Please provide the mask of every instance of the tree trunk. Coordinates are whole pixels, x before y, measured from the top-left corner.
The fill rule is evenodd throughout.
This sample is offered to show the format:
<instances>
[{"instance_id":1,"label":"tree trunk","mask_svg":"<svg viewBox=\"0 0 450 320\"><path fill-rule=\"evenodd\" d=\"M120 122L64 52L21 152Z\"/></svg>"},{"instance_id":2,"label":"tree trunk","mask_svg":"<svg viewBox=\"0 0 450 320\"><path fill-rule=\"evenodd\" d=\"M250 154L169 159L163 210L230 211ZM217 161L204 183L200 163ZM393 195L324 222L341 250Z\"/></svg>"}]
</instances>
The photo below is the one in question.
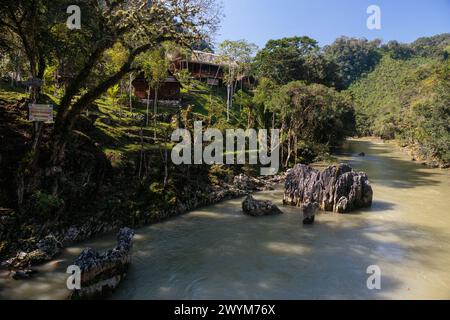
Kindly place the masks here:
<instances>
[{"instance_id":1,"label":"tree trunk","mask_svg":"<svg viewBox=\"0 0 450 320\"><path fill-rule=\"evenodd\" d=\"M272 129L275 129L275 112L273 112L272 117Z\"/></svg>"},{"instance_id":2,"label":"tree trunk","mask_svg":"<svg viewBox=\"0 0 450 320\"><path fill-rule=\"evenodd\" d=\"M133 111L132 94L132 73L130 73L129 78L129 99L130 113L134 112Z\"/></svg>"},{"instance_id":3,"label":"tree trunk","mask_svg":"<svg viewBox=\"0 0 450 320\"><path fill-rule=\"evenodd\" d=\"M292 141L291 136L291 132L289 129L288 136L288 145L287 156L286 160L285 167L288 167L289 165L289 163L291 155L291 139Z\"/></svg>"},{"instance_id":4,"label":"tree trunk","mask_svg":"<svg viewBox=\"0 0 450 320\"><path fill-rule=\"evenodd\" d=\"M142 166L143 162L144 144L143 135L143 131L142 129L139 131L140 139L141 148L140 153L140 160L138 176L139 177L139 181L141 181Z\"/></svg>"},{"instance_id":5,"label":"tree trunk","mask_svg":"<svg viewBox=\"0 0 450 320\"><path fill-rule=\"evenodd\" d=\"M150 97L150 90L151 90L149 86L147 94L147 101L146 118L146 127L148 127L149 123L149 113Z\"/></svg>"},{"instance_id":6,"label":"tree trunk","mask_svg":"<svg viewBox=\"0 0 450 320\"><path fill-rule=\"evenodd\" d=\"M165 140L164 147L164 184L164 188L165 190L168 183L168 155L167 144L168 134L165 130L164 135L164 142Z\"/></svg>"},{"instance_id":7,"label":"tree trunk","mask_svg":"<svg viewBox=\"0 0 450 320\"><path fill-rule=\"evenodd\" d=\"M297 157L298 143L298 139L297 135L295 135L294 140L294 163L297 164Z\"/></svg>"},{"instance_id":8,"label":"tree trunk","mask_svg":"<svg viewBox=\"0 0 450 320\"><path fill-rule=\"evenodd\" d=\"M157 134L157 122L158 104L158 90L159 89L155 88L154 109L154 138L156 142Z\"/></svg>"},{"instance_id":9,"label":"tree trunk","mask_svg":"<svg viewBox=\"0 0 450 320\"><path fill-rule=\"evenodd\" d=\"M230 118L230 114L229 116L230 110L230 99L231 91L231 87L228 83L227 88L227 121L229 122Z\"/></svg>"}]
</instances>

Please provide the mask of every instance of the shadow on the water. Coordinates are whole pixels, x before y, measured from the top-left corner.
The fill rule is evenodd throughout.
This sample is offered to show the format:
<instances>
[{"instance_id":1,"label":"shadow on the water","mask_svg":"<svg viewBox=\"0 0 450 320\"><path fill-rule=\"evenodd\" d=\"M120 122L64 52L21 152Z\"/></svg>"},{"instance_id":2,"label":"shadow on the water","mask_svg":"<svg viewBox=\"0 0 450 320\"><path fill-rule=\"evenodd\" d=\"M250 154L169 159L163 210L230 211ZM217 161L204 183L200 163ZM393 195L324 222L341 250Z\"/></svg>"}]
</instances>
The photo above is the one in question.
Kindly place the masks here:
<instances>
[{"instance_id":1,"label":"shadow on the water","mask_svg":"<svg viewBox=\"0 0 450 320\"><path fill-rule=\"evenodd\" d=\"M431 186L440 183L432 178L437 175L435 170L427 168L419 164L401 157L396 156L388 146L383 144L370 141L363 141L353 140L346 143L338 155L340 156L343 162L347 163L356 169L367 172L370 181L382 185L394 188L412 188L420 186ZM364 157L359 157L358 154L362 152L366 153Z\"/></svg>"},{"instance_id":2,"label":"shadow on the water","mask_svg":"<svg viewBox=\"0 0 450 320\"><path fill-rule=\"evenodd\" d=\"M365 210L363 213L369 212L380 213L395 209L396 205L394 203L386 202L387 201L374 200L371 207Z\"/></svg>"}]
</instances>

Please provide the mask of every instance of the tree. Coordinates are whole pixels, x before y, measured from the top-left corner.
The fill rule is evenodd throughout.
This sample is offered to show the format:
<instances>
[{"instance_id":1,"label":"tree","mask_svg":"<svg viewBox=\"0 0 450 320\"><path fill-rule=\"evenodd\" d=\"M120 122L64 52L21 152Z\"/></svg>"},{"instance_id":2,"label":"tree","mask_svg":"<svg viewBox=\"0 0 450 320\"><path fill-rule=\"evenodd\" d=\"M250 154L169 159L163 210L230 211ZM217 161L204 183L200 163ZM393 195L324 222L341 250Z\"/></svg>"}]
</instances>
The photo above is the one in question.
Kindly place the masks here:
<instances>
[{"instance_id":1,"label":"tree","mask_svg":"<svg viewBox=\"0 0 450 320\"><path fill-rule=\"evenodd\" d=\"M346 88L365 73L370 72L378 63L381 57L378 49L382 41L380 40L369 41L365 39L360 39L344 37L340 37L332 44L324 48L327 59L334 61L339 68L339 78L341 79L343 88Z\"/></svg>"},{"instance_id":2,"label":"tree","mask_svg":"<svg viewBox=\"0 0 450 320\"><path fill-rule=\"evenodd\" d=\"M111 101L113 108L116 106L117 99L120 89L119 85L117 84L108 89L107 92L108 96Z\"/></svg>"},{"instance_id":3,"label":"tree","mask_svg":"<svg viewBox=\"0 0 450 320\"><path fill-rule=\"evenodd\" d=\"M46 59L56 53L62 54L61 48L66 48L65 58L74 58L76 65L57 108L57 113L50 148L51 154L48 163L53 174L52 193L58 193L58 179L65 156L66 145L69 143L72 130L80 114L95 100L129 73L136 70L135 59L142 53L158 46L165 41L171 40L184 46L198 39L207 37L214 32L220 15L215 6L215 0L179 0L153 1L141 0L129 1L125 0L107 1L87 0L79 3L83 17L81 30L70 30L64 27L67 17L64 10L73 2L66 0L7 0L0 14L1 28L6 28L21 40L21 47L27 55L32 77L42 77L45 71ZM96 76L101 69L101 63L107 51L119 43L124 47L126 53L124 61L120 64L119 68L110 74L104 74L100 77ZM37 163L36 156L32 156L32 163Z\"/></svg>"},{"instance_id":4,"label":"tree","mask_svg":"<svg viewBox=\"0 0 450 320\"><path fill-rule=\"evenodd\" d=\"M264 114L265 115L269 112L273 113L272 114L271 128L275 129L275 125L277 106L273 104L274 100L273 98L275 93L278 91L279 87L274 81L268 78L260 78L257 86L254 91L253 102L256 105L262 106Z\"/></svg>"},{"instance_id":5,"label":"tree","mask_svg":"<svg viewBox=\"0 0 450 320\"><path fill-rule=\"evenodd\" d=\"M153 88L154 92L154 114L156 117L157 111L158 95L158 91L161 85L167 77L169 64L166 59L164 50L160 47L159 49L147 52L141 55L137 60L140 68L143 72L148 85L147 98L147 106L146 113L147 115L146 126L150 125L149 124L149 111L151 91Z\"/></svg>"},{"instance_id":6,"label":"tree","mask_svg":"<svg viewBox=\"0 0 450 320\"><path fill-rule=\"evenodd\" d=\"M275 40L270 40L263 49L258 52L255 58L254 68L257 76L268 78L274 81L278 84L286 84L292 81L300 80L304 80L304 67L305 57L312 52L318 51L319 47L316 40L306 37L292 37Z\"/></svg>"},{"instance_id":7,"label":"tree","mask_svg":"<svg viewBox=\"0 0 450 320\"><path fill-rule=\"evenodd\" d=\"M222 57L223 62L227 65L225 81L227 84L227 120L229 121L230 117L229 114L233 104L233 97L236 90L236 85L239 79L243 80L243 77L248 76L251 69L251 64L254 54L257 50L257 46L255 44L249 43L245 40L232 41L226 40L219 45L219 52Z\"/></svg>"},{"instance_id":8,"label":"tree","mask_svg":"<svg viewBox=\"0 0 450 320\"><path fill-rule=\"evenodd\" d=\"M339 146L347 136L351 136L354 131L354 115L353 106L350 99L347 95L338 92L334 89L318 84L313 84L309 85L301 81L295 81L281 87L279 91L273 97L273 104L280 106L279 110L282 134L282 142L287 150L285 158L285 166L288 166L293 157L296 162L300 153L301 158L311 161L319 153L318 148L325 146L327 149Z\"/></svg>"},{"instance_id":9,"label":"tree","mask_svg":"<svg viewBox=\"0 0 450 320\"><path fill-rule=\"evenodd\" d=\"M254 128L255 121L254 106L253 100L251 96L242 90L239 90L234 96L236 102L240 107L240 111L247 116L247 129Z\"/></svg>"},{"instance_id":10,"label":"tree","mask_svg":"<svg viewBox=\"0 0 450 320\"><path fill-rule=\"evenodd\" d=\"M394 41L389 41L387 45L382 46L382 49L385 50L390 53L391 57L395 59L408 59L414 56L415 54L414 50L412 49L410 45L399 43L398 41L392 40Z\"/></svg>"},{"instance_id":11,"label":"tree","mask_svg":"<svg viewBox=\"0 0 450 320\"><path fill-rule=\"evenodd\" d=\"M448 58L449 54L446 49L450 46L450 33L445 33L437 35L430 37L422 37L413 42L410 46L414 51L418 55L424 57L429 57Z\"/></svg>"},{"instance_id":12,"label":"tree","mask_svg":"<svg viewBox=\"0 0 450 320\"><path fill-rule=\"evenodd\" d=\"M0 12L0 28L4 30L0 35L0 43L4 48L13 49L18 47L27 57L30 76L33 79L42 79L46 68L46 53L47 47L51 42L51 30L54 25L53 19L58 19L61 15L57 8L61 1L30 0L4 0ZM33 86L31 92L31 99L35 102L39 101L40 87Z\"/></svg>"}]
</instances>

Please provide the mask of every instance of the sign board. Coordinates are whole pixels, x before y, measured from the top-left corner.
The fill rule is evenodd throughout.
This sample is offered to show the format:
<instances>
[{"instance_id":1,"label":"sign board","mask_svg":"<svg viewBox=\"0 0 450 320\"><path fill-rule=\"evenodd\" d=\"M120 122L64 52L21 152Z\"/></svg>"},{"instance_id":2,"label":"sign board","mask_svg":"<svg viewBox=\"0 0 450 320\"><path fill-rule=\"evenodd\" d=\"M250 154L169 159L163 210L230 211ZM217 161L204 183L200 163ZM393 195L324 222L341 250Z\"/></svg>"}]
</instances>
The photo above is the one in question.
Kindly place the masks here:
<instances>
[{"instance_id":1,"label":"sign board","mask_svg":"<svg viewBox=\"0 0 450 320\"><path fill-rule=\"evenodd\" d=\"M212 78L208 78L207 81L207 83L208 85L217 86L219 85L219 80L217 79Z\"/></svg>"},{"instance_id":2,"label":"sign board","mask_svg":"<svg viewBox=\"0 0 450 320\"><path fill-rule=\"evenodd\" d=\"M37 78L33 78L23 83L23 84L28 87L42 87L43 85L43 80Z\"/></svg>"},{"instance_id":3,"label":"sign board","mask_svg":"<svg viewBox=\"0 0 450 320\"><path fill-rule=\"evenodd\" d=\"M30 121L39 122L52 122L53 120L53 107L52 105L48 105L30 104L29 107L29 119Z\"/></svg>"}]
</instances>

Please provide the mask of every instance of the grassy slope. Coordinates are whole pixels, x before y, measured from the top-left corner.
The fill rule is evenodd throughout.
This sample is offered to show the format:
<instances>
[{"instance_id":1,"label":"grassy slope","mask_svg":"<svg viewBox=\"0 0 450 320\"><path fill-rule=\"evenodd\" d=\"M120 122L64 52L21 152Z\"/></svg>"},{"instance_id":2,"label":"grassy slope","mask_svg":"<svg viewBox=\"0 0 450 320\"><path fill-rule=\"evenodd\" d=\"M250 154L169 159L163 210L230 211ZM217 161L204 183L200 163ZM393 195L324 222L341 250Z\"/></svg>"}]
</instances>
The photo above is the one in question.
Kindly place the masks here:
<instances>
[{"instance_id":1,"label":"grassy slope","mask_svg":"<svg viewBox=\"0 0 450 320\"><path fill-rule=\"evenodd\" d=\"M158 121L156 125L157 139L154 141L155 121L149 120L149 127L144 127L146 111L146 105L139 103L133 103L133 112L130 112L129 106L121 106L117 103L113 104L110 98L103 97L98 99L95 103L97 107L92 108L85 115L97 117L95 124L96 131L91 137L95 142L99 143L103 151L113 159L119 159L129 153L133 153L141 150L141 142L140 131L143 130L144 141L143 145L145 150L154 150L169 147L168 143L165 143L161 137L163 133L167 133L174 129L174 125L169 123ZM225 106L226 89L222 88L212 88L202 83L195 81L191 90L182 89L183 103L184 106L191 105L193 108L193 113L200 119L207 118L209 106L213 104ZM28 94L22 90L14 88L3 82L0 82L0 100L4 101L8 104L14 104L19 100L28 98ZM177 110L173 108L158 106L158 114L176 114ZM59 100L51 95L47 95L45 103L57 104ZM27 123L26 118L18 118L15 120ZM150 117L153 112L153 105L150 105Z\"/></svg>"},{"instance_id":2,"label":"grassy slope","mask_svg":"<svg viewBox=\"0 0 450 320\"><path fill-rule=\"evenodd\" d=\"M57 230L73 225L81 225L89 221L101 223L135 226L159 221L177 213L179 205L190 207L208 200L211 194L211 188L232 179L233 173L230 168L218 166L178 166L172 165L169 157L169 177L166 189L163 188L164 174L164 150L171 149L171 144L162 137L169 136L176 125L168 119L156 122L157 138L154 138L155 122L150 120L150 127L144 127L146 110L146 105L136 103L131 113L126 106L114 105L108 97L101 97L81 116L68 149L64 173L65 183L59 200L36 189L36 204L42 214L38 217L44 222L54 221L58 224L53 226L49 222L48 227ZM1 146L2 166L10 173L7 177L0 169L0 184L5 188L12 185L18 169L17 165L28 149L28 143L31 138L31 125L27 120L26 108L19 110L17 102L28 97L27 93L22 90L11 88L8 84L2 83L0 89L0 138L7 143ZM182 90L186 104L192 105L195 118L204 119L208 116L210 102L224 105L226 92L197 83L193 91ZM23 226L22 230L12 231L10 240L0 241L0 256L16 249L16 242L22 239L39 239L46 231L41 230L40 224L29 221L30 225ZM8 195L0 189L0 207L15 209L14 194ZM159 107L159 113L177 114L178 110ZM58 99L50 96L45 96L46 103L57 105ZM65 203L65 209L61 213L57 207L62 199ZM96 173L106 172L102 179L95 178ZM51 123L46 129L46 138L50 137ZM140 163L143 165L141 179L138 174ZM14 154L17 159L10 156L6 159L4 154ZM98 190L89 197L89 190ZM11 168L5 168L6 162L11 163ZM30 209L28 214L35 215L34 209ZM85 176L90 176L87 188ZM103 158L112 165L105 166ZM140 133L141 129L144 135L142 141Z\"/></svg>"}]
</instances>

